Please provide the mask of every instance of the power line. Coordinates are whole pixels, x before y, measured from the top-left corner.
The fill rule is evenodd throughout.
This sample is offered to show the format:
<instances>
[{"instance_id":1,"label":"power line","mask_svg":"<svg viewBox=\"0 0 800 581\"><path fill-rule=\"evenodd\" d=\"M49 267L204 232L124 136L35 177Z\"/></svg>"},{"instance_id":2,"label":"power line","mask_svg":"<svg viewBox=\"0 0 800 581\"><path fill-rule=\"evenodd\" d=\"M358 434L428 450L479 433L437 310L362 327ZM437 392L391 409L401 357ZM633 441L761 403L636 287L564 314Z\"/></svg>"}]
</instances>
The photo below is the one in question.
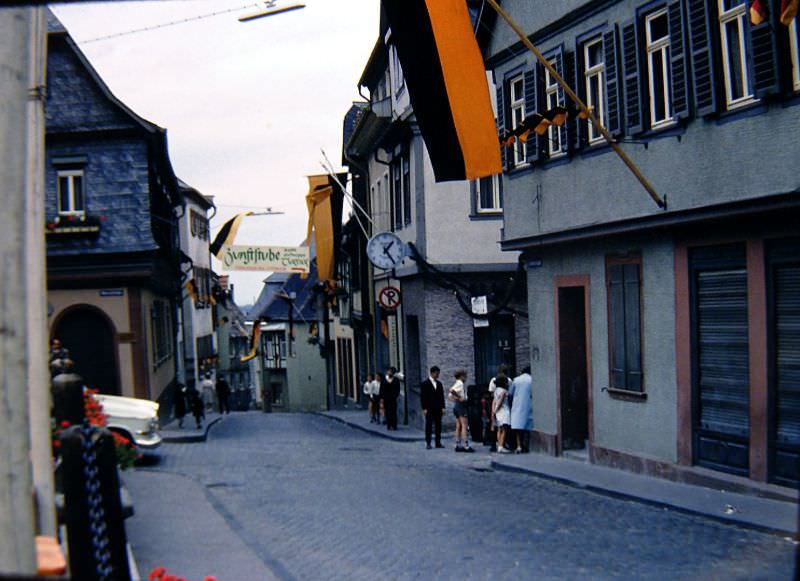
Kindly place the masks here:
<instances>
[{"instance_id":1,"label":"power line","mask_svg":"<svg viewBox=\"0 0 800 581\"><path fill-rule=\"evenodd\" d=\"M87 44L120 37L159 29L201 20L234 12L238 12L252 8L259 7L264 3L255 3L220 11L213 12L159 24L153 25L146 27L119 32L86 40L79 41L79 44Z\"/></svg>"}]
</instances>

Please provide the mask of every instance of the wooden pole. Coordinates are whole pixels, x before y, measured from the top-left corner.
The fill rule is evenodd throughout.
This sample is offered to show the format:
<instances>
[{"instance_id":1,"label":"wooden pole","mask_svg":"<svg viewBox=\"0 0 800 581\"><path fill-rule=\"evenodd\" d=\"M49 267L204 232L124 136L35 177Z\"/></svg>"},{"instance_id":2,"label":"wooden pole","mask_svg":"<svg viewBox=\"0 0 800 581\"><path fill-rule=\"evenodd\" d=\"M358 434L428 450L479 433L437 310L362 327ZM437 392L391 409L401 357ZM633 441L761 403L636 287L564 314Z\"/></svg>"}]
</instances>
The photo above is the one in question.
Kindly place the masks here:
<instances>
[{"instance_id":1,"label":"wooden pole","mask_svg":"<svg viewBox=\"0 0 800 581\"><path fill-rule=\"evenodd\" d=\"M497 0L487 0L488 4L500 15L517 34L522 42L537 58L580 110L590 121L596 129L604 138L641 184L656 204L661 208L666 208L666 204L663 198L659 195L633 162L617 143L612 136L593 113L570 87L558 72L531 41L519 26L504 9L499 6Z\"/></svg>"}]
</instances>

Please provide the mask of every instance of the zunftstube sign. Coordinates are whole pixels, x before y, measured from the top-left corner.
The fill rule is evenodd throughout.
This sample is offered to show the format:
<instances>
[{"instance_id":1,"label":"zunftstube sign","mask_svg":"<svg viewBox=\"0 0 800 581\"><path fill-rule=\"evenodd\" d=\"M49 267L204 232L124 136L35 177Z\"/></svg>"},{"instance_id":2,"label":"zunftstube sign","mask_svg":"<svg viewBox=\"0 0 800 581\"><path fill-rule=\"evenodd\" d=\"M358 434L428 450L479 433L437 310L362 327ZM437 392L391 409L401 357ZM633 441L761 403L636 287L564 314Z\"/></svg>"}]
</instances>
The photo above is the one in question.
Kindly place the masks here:
<instances>
[{"instance_id":1,"label":"zunftstube sign","mask_svg":"<svg viewBox=\"0 0 800 581\"><path fill-rule=\"evenodd\" d=\"M310 268L310 259L308 247L282 247L260 246L228 246L223 250L221 258L224 270L257 271L308 273Z\"/></svg>"}]
</instances>

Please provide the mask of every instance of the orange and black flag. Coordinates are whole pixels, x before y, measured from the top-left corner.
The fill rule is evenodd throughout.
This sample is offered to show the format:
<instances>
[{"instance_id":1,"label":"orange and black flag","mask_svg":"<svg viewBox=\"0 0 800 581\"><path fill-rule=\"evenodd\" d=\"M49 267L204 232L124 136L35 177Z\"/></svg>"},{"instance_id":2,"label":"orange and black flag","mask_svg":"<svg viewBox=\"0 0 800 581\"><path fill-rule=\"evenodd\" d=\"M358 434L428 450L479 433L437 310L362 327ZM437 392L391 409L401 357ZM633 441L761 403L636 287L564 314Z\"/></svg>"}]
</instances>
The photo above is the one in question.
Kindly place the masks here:
<instances>
[{"instance_id":1,"label":"orange and black flag","mask_svg":"<svg viewBox=\"0 0 800 581\"><path fill-rule=\"evenodd\" d=\"M474 34L466 0L383 0L383 4L409 92L411 103L431 160L436 181L475 179L501 173L502 169L495 122L483 59Z\"/></svg>"},{"instance_id":2,"label":"orange and black flag","mask_svg":"<svg viewBox=\"0 0 800 581\"><path fill-rule=\"evenodd\" d=\"M240 357L240 362L246 362L255 358L258 352L258 347L260 342L261 328L261 319L256 319L253 324L253 328L250 341L250 349L247 355Z\"/></svg>"},{"instance_id":3,"label":"orange and black flag","mask_svg":"<svg viewBox=\"0 0 800 581\"><path fill-rule=\"evenodd\" d=\"M238 213L231 219L224 223L210 246L211 253L219 259L221 259L222 250L227 246L232 245L234 241L240 225L243 218L253 214L253 212Z\"/></svg>"}]
</instances>

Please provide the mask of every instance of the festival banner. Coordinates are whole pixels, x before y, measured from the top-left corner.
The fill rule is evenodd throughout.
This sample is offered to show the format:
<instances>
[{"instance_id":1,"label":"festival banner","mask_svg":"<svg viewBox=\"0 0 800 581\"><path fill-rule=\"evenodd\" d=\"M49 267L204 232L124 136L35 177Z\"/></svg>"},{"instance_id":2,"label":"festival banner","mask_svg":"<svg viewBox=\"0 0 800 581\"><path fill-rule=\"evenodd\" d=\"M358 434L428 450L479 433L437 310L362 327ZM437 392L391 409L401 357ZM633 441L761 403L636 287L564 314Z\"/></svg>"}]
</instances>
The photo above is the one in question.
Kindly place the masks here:
<instances>
[{"instance_id":1,"label":"festival banner","mask_svg":"<svg viewBox=\"0 0 800 581\"><path fill-rule=\"evenodd\" d=\"M224 270L233 271L268 271L275 272L308 273L310 269L310 256L308 247L284 247L262 246L241 246L229 246L225 247L220 257Z\"/></svg>"}]
</instances>

